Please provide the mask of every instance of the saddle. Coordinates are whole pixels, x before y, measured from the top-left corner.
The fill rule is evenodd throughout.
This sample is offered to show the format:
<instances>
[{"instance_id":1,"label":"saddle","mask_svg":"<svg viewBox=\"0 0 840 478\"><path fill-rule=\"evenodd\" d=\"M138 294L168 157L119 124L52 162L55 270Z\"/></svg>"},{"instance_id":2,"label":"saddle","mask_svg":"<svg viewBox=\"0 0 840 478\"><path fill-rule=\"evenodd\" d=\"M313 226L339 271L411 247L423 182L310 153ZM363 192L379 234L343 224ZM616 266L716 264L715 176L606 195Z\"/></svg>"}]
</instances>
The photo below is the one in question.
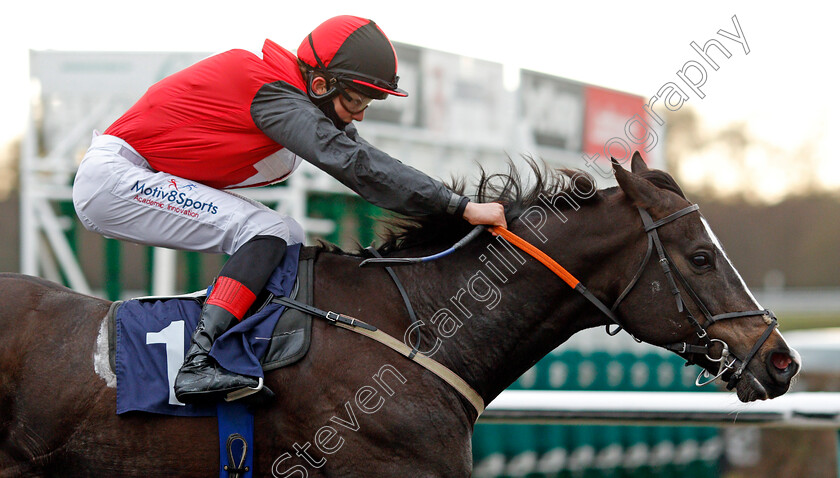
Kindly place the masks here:
<instances>
[{"instance_id":1,"label":"saddle","mask_svg":"<svg viewBox=\"0 0 840 478\"><path fill-rule=\"evenodd\" d=\"M199 291L186 295L141 297L112 303L108 313L109 351L110 364L118 378L117 413L139 411L184 416L204 416L215 415L214 408L193 404L181 405L168 390L183 359L183 352L179 347L181 336L186 347L197 323L207 291ZM311 339L312 316L304 311L280 304L274 296L286 296L301 304L313 304L314 263L318 250L314 247L300 247L287 250L288 261L284 261L272 277L267 288L259 294L255 304L243 320L234 329L243 325L243 334L231 338L220 353L230 360L258 358L258 366L246 361L239 366L252 376L293 364L302 359L309 350ZM249 321L258 323L250 332L247 327ZM238 353L237 348L243 348L247 353ZM262 370L252 370L256 366Z\"/></svg>"},{"instance_id":2,"label":"saddle","mask_svg":"<svg viewBox=\"0 0 840 478\"><path fill-rule=\"evenodd\" d=\"M261 360L263 370L268 371L290 365L302 359L309 350L311 338L312 315L297 309L287 307L280 317L271 335L268 350ZM314 247L303 247L301 251L297 276L293 290L289 297L303 304L312 305L314 301L314 265L318 249ZM267 305L274 298L267 292L263 290L262 299L263 306Z\"/></svg>"}]
</instances>

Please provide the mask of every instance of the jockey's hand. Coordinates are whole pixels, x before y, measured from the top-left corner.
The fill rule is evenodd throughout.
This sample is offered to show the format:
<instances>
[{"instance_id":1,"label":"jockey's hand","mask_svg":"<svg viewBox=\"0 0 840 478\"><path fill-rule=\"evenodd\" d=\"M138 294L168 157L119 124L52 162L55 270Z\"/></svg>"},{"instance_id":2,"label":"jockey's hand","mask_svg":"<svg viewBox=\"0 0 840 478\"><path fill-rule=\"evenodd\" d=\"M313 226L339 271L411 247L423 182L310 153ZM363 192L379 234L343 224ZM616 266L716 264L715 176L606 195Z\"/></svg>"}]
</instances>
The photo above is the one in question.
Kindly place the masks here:
<instances>
[{"instance_id":1,"label":"jockey's hand","mask_svg":"<svg viewBox=\"0 0 840 478\"><path fill-rule=\"evenodd\" d=\"M463 218L473 225L479 225L498 226L506 228L506 222L504 208L502 204L494 202L490 203L478 203L468 202L463 213Z\"/></svg>"}]
</instances>

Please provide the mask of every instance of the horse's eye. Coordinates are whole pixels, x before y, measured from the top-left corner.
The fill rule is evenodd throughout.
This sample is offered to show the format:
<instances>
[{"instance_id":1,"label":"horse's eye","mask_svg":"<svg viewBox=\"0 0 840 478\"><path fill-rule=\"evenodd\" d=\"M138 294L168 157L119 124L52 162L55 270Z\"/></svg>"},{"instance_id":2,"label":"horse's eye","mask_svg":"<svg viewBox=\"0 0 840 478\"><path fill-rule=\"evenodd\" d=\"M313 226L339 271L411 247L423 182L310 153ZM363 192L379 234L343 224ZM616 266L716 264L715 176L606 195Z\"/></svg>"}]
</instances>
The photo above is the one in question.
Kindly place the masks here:
<instances>
[{"instance_id":1,"label":"horse's eye","mask_svg":"<svg viewBox=\"0 0 840 478\"><path fill-rule=\"evenodd\" d=\"M699 252L691 256L691 263L695 266L703 269L708 268L712 266L712 259L709 253L705 252Z\"/></svg>"}]
</instances>

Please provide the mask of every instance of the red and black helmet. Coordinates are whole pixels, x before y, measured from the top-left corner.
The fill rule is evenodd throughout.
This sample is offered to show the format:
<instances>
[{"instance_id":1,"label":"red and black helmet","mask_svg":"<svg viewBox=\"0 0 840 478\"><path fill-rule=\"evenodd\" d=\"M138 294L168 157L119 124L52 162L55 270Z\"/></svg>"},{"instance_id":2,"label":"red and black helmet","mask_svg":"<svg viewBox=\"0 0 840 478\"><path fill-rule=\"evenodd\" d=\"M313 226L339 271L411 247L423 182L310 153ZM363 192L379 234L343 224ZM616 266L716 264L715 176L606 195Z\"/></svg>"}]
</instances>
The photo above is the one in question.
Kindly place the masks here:
<instances>
[{"instance_id":1,"label":"red and black helmet","mask_svg":"<svg viewBox=\"0 0 840 478\"><path fill-rule=\"evenodd\" d=\"M324 74L338 83L338 88L350 87L372 98L383 99L389 94L404 97L409 94L398 87L397 58L393 45L382 31L372 20L346 15L332 18L321 24L304 39L297 51L298 59L316 71Z\"/></svg>"}]
</instances>

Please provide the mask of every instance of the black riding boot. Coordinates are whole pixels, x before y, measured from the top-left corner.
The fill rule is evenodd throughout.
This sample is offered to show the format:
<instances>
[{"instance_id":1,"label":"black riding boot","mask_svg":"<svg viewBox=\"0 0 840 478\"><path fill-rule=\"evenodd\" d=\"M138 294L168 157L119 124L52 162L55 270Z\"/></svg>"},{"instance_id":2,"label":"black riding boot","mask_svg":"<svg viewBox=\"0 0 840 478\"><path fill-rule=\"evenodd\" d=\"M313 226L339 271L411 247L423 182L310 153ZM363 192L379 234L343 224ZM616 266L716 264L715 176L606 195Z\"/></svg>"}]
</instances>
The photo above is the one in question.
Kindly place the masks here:
<instances>
[{"instance_id":1,"label":"black riding boot","mask_svg":"<svg viewBox=\"0 0 840 478\"><path fill-rule=\"evenodd\" d=\"M182 402L214 401L223 397L228 393L248 387L253 388L258 387L258 379L237 374L224 369L212 358L208 355L213 341L239 321L233 314L218 306L210 304L205 304L202 310L200 321L192 337L192 342L177 376L174 387L176 397Z\"/></svg>"},{"instance_id":2,"label":"black riding boot","mask_svg":"<svg viewBox=\"0 0 840 478\"><path fill-rule=\"evenodd\" d=\"M255 388L259 383L258 379L239 375L222 368L208 354L214 341L243 317L285 254L286 244L280 237L259 235L252 238L233 254L223 267L211 293L204 305L199 323L193 335L191 345L176 379L174 388L177 398L183 402L216 400L222 395L248 387ZM264 386L263 395L271 395L270 391Z\"/></svg>"}]
</instances>

